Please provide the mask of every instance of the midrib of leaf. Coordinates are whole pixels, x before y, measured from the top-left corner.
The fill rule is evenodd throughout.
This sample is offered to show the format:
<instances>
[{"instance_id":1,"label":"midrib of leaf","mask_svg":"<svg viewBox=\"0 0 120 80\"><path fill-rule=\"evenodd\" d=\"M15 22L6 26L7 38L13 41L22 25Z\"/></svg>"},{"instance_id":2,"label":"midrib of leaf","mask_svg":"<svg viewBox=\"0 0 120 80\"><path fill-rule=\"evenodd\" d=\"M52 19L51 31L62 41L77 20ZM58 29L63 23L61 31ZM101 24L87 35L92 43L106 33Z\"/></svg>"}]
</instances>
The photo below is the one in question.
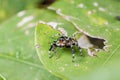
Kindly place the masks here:
<instances>
[{"instance_id":1,"label":"midrib of leaf","mask_svg":"<svg viewBox=\"0 0 120 80\"><path fill-rule=\"evenodd\" d=\"M108 57L103 64L103 66L109 61L118 49L120 49L120 44L110 53L112 54L108 56Z\"/></svg>"},{"instance_id":2,"label":"midrib of leaf","mask_svg":"<svg viewBox=\"0 0 120 80\"><path fill-rule=\"evenodd\" d=\"M20 63L29 65L36 68L42 69L46 70L45 69L43 66L30 62L23 60L14 58L6 55L0 54L0 58L8 59L13 61L18 62Z\"/></svg>"},{"instance_id":3,"label":"midrib of leaf","mask_svg":"<svg viewBox=\"0 0 120 80\"><path fill-rule=\"evenodd\" d=\"M1 73L0 76L0 80L6 80L6 79Z\"/></svg>"}]
</instances>

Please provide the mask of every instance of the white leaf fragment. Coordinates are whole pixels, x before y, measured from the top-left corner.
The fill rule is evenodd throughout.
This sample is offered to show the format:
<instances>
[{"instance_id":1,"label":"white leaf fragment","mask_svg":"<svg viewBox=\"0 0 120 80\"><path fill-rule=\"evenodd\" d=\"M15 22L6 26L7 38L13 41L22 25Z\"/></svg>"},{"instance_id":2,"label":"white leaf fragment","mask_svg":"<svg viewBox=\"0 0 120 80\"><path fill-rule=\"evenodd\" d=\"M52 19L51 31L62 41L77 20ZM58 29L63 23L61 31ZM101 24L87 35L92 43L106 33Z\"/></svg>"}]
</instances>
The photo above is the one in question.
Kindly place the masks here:
<instances>
[{"instance_id":1,"label":"white leaf fragment","mask_svg":"<svg viewBox=\"0 0 120 80\"><path fill-rule=\"evenodd\" d=\"M107 21L103 24L108 25L109 23Z\"/></svg>"},{"instance_id":2,"label":"white leaf fragment","mask_svg":"<svg viewBox=\"0 0 120 80\"><path fill-rule=\"evenodd\" d=\"M34 16L31 15L31 16L24 17L17 25L17 27L21 27L22 26L26 23L32 20L33 20Z\"/></svg>"},{"instance_id":3,"label":"white leaf fragment","mask_svg":"<svg viewBox=\"0 0 120 80\"><path fill-rule=\"evenodd\" d=\"M80 20L80 19L72 16L63 14L61 10L62 9L58 9L57 8L56 13L61 16L68 21L72 20L70 19Z\"/></svg>"},{"instance_id":4,"label":"white leaf fragment","mask_svg":"<svg viewBox=\"0 0 120 80\"><path fill-rule=\"evenodd\" d=\"M97 4L99 3L95 2L92 4L96 7L99 5Z\"/></svg>"},{"instance_id":5,"label":"white leaf fragment","mask_svg":"<svg viewBox=\"0 0 120 80\"><path fill-rule=\"evenodd\" d=\"M95 50L89 49L87 49L88 55L92 57L96 55L96 53L100 50L98 49L93 49Z\"/></svg>"},{"instance_id":6,"label":"white leaf fragment","mask_svg":"<svg viewBox=\"0 0 120 80\"><path fill-rule=\"evenodd\" d=\"M17 16L20 17L24 16L25 15L25 11L22 11L18 13Z\"/></svg>"},{"instance_id":7,"label":"white leaf fragment","mask_svg":"<svg viewBox=\"0 0 120 80\"><path fill-rule=\"evenodd\" d=\"M77 63L73 65L76 67L78 67L81 66Z\"/></svg>"},{"instance_id":8,"label":"white leaf fragment","mask_svg":"<svg viewBox=\"0 0 120 80\"><path fill-rule=\"evenodd\" d=\"M58 28L58 29L61 33L62 35L67 36L67 31L63 28Z\"/></svg>"},{"instance_id":9,"label":"white leaf fragment","mask_svg":"<svg viewBox=\"0 0 120 80\"><path fill-rule=\"evenodd\" d=\"M26 30L25 33L25 35L29 35L30 31L29 33L29 30Z\"/></svg>"},{"instance_id":10,"label":"white leaf fragment","mask_svg":"<svg viewBox=\"0 0 120 80\"><path fill-rule=\"evenodd\" d=\"M62 73L65 69L64 67L59 67L59 69Z\"/></svg>"},{"instance_id":11,"label":"white leaf fragment","mask_svg":"<svg viewBox=\"0 0 120 80\"><path fill-rule=\"evenodd\" d=\"M51 22L39 21L39 23L46 24L50 26L54 29L56 29L58 25L61 25L62 23L55 22Z\"/></svg>"},{"instance_id":12,"label":"white leaf fragment","mask_svg":"<svg viewBox=\"0 0 120 80\"><path fill-rule=\"evenodd\" d=\"M68 64L65 64L65 66L68 66Z\"/></svg>"},{"instance_id":13,"label":"white leaf fragment","mask_svg":"<svg viewBox=\"0 0 120 80\"><path fill-rule=\"evenodd\" d=\"M50 73L52 73L52 70L49 70Z\"/></svg>"},{"instance_id":14,"label":"white leaf fragment","mask_svg":"<svg viewBox=\"0 0 120 80\"><path fill-rule=\"evenodd\" d=\"M92 11L88 11L87 13L88 15L92 14Z\"/></svg>"},{"instance_id":15,"label":"white leaf fragment","mask_svg":"<svg viewBox=\"0 0 120 80\"><path fill-rule=\"evenodd\" d=\"M57 25L61 23L53 22L48 22L47 24L51 26L55 29L56 29Z\"/></svg>"},{"instance_id":16,"label":"white leaf fragment","mask_svg":"<svg viewBox=\"0 0 120 80\"><path fill-rule=\"evenodd\" d=\"M120 31L120 28L115 28L116 31Z\"/></svg>"},{"instance_id":17,"label":"white leaf fragment","mask_svg":"<svg viewBox=\"0 0 120 80\"><path fill-rule=\"evenodd\" d=\"M104 11L106 10L102 7L99 7L99 11L105 12Z\"/></svg>"},{"instance_id":18,"label":"white leaf fragment","mask_svg":"<svg viewBox=\"0 0 120 80\"><path fill-rule=\"evenodd\" d=\"M94 44L91 44L87 37L84 35L83 35L76 41L78 41L78 45L82 48L84 48L88 49L94 46L92 45Z\"/></svg>"},{"instance_id":19,"label":"white leaf fragment","mask_svg":"<svg viewBox=\"0 0 120 80\"><path fill-rule=\"evenodd\" d=\"M28 29L36 26L36 23L30 23L26 25L27 26L22 28L25 30L27 30Z\"/></svg>"},{"instance_id":20,"label":"white leaf fragment","mask_svg":"<svg viewBox=\"0 0 120 80\"><path fill-rule=\"evenodd\" d=\"M84 6L84 4L80 3L79 5L78 3L78 8L83 8Z\"/></svg>"}]
</instances>

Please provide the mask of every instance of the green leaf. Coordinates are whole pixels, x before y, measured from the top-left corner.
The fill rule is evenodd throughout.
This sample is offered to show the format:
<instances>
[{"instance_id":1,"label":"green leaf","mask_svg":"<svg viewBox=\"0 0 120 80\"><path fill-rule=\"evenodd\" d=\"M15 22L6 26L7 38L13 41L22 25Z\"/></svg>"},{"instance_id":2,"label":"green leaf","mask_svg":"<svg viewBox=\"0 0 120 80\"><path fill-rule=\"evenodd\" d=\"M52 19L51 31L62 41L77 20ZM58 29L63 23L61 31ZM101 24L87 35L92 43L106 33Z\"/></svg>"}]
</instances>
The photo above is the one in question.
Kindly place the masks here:
<instances>
[{"instance_id":1,"label":"green leaf","mask_svg":"<svg viewBox=\"0 0 120 80\"><path fill-rule=\"evenodd\" d=\"M53 5L48 8L49 10L54 12L56 16L49 21L56 22L54 19L56 19L58 24L58 22L65 25L58 25L56 29L51 28L47 22L43 24L39 24L37 25L35 34L36 44L40 46L40 48L37 48L38 54L41 61L48 70L52 73L66 80L68 79L71 80L80 80L78 79L87 80L96 80L97 77L95 76L102 76L98 78L102 80L117 79L115 78L120 79L120 77L119 76L112 73L113 71L114 73L113 69L112 71L109 70L116 68L115 71L120 70L116 65L118 65L119 60L120 40L119 41L120 33L120 24L115 18L115 16L117 16L119 12L118 9L120 9L119 4L117 1L111 1L107 0L104 2L103 2L99 0L92 0L85 2L87 1L81 0L77 1L71 0L72 1L64 0L59 0L61 1L56 1ZM55 56L53 53L53 56L50 60L48 56L48 51L50 47L50 42L56 40L57 37L54 38L56 39L50 38L55 35L59 33L58 28L63 28L67 32L69 36L73 34L74 32L78 31L88 35L92 37L101 38L106 40L106 44L108 52L100 50L97 54L98 57L90 57L86 55L85 56L85 57L78 55L80 54L79 51L76 50L75 55L76 53L75 59L75 63L72 63L71 61L72 57L71 53L71 49L57 49L57 53ZM106 76L102 74L99 70L99 69L104 72L106 72L107 69L109 75L107 75L107 78L101 78ZM55 15L49 15L49 12L48 15L44 17L47 17L49 20L50 18L49 17ZM83 50L83 54L87 54L87 52L84 48ZM70 24L69 26L66 24ZM83 5L83 7L80 6ZM116 78L114 77L115 75L116 77ZM109 67L108 69L106 68ZM68 6L69 4L69 8Z\"/></svg>"},{"instance_id":2,"label":"green leaf","mask_svg":"<svg viewBox=\"0 0 120 80\"><path fill-rule=\"evenodd\" d=\"M10 19L0 25L0 80L2 79L5 80L40 80L58 80L60 79L56 77L51 74L46 70L45 69L42 65L39 59L38 58L37 54L35 50L34 39L34 28L37 21L38 23L39 18L38 17L39 14L42 18L41 13L41 11L37 10L25 10L27 11L22 11Z\"/></svg>"}]
</instances>

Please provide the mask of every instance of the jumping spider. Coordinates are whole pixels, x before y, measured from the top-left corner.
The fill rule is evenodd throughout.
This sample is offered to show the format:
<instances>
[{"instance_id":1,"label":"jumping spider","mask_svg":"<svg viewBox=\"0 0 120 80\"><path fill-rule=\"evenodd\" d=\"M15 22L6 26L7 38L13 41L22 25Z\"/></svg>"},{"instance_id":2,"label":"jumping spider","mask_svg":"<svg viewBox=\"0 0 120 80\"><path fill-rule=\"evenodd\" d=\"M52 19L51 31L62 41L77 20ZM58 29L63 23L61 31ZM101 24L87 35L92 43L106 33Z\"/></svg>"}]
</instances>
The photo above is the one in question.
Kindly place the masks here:
<instances>
[{"instance_id":1,"label":"jumping spider","mask_svg":"<svg viewBox=\"0 0 120 80\"><path fill-rule=\"evenodd\" d=\"M78 46L77 47L79 50L81 54L81 49L78 45L78 43L76 39L72 37L63 36L63 35L59 37L58 38L55 42L54 40L52 44L51 42L51 45L49 49L49 59L51 56L50 52L53 51L54 51L55 55L56 54L56 50L57 46L59 48L65 47L66 48L71 48L72 52L72 62L74 62L74 54L75 56L74 50L74 46Z\"/></svg>"}]
</instances>

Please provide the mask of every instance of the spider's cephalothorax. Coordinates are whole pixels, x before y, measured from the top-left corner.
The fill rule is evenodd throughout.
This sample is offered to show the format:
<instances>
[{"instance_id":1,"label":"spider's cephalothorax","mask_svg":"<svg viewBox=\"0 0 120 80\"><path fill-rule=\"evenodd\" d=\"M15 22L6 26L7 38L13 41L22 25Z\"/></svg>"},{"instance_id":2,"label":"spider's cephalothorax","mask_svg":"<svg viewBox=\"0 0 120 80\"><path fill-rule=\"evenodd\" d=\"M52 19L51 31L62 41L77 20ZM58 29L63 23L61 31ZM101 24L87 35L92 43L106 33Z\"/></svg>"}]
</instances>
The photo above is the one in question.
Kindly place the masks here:
<instances>
[{"instance_id":1,"label":"spider's cephalothorax","mask_svg":"<svg viewBox=\"0 0 120 80\"><path fill-rule=\"evenodd\" d=\"M82 48L78 47L78 44L77 40L71 37L63 36L59 37L55 42L54 40L52 44L51 42L51 45L49 49L49 57L51 57L50 51L54 51L55 54L56 52L56 48L59 47L59 48L64 47L73 49L72 50L72 62L74 62L74 54L75 56L74 51L74 45L75 47L76 45L79 49L81 53L81 49Z\"/></svg>"}]
</instances>

